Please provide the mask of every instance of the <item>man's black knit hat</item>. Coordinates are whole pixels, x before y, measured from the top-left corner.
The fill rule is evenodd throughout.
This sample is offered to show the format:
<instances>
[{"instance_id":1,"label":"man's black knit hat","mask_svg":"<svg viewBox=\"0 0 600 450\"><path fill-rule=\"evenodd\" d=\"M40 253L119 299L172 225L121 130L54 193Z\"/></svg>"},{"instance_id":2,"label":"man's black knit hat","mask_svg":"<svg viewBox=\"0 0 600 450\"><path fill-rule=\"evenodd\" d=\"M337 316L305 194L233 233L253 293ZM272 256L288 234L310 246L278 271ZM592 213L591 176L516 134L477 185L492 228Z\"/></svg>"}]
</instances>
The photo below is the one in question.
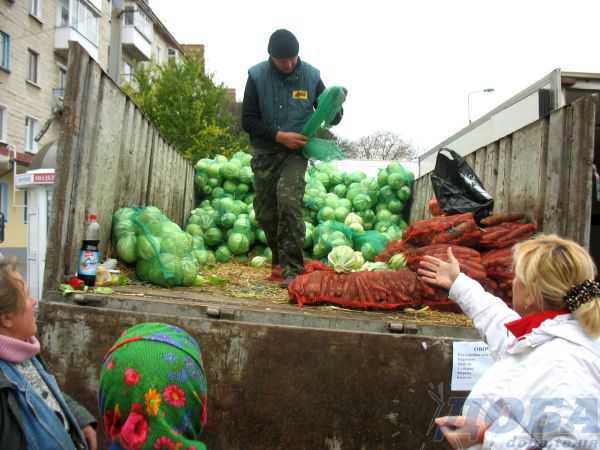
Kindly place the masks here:
<instances>
[{"instance_id":1,"label":"man's black knit hat","mask_svg":"<svg viewBox=\"0 0 600 450\"><path fill-rule=\"evenodd\" d=\"M274 32L269 39L268 50L269 55L275 58L289 58L297 56L299 52L299 43L295 36L289 31L285 29L279 29Z\"/></svg>"}]
</instances>

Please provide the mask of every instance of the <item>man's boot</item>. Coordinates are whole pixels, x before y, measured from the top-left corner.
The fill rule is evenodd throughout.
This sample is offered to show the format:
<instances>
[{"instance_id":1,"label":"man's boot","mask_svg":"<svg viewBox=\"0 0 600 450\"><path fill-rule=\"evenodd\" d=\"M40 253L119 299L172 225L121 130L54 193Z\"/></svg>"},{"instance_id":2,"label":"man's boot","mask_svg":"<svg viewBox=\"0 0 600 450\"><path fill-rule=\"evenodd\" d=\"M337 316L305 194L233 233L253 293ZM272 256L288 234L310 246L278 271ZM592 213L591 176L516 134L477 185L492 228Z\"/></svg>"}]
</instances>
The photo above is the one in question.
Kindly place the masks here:
<instances>
[{"instance_id":1,"label":"man's boot","mask_svg":"<svg viewBox=\"0 0 600 450\"><path fill-rule=\"evenodd\" d=\"M288 289L290 283L291 284L298 276L297 274L294 274L286 276L280 284L280 287L286 289Z\"/></svg>"},{"instance_id":2,"label":"man's boot","mask_svg":"<svg viewBox=\"0 0 600 450\"><path fill-rule=\"evenodd\" d=\"M279 265L274 265L273 267L272 265L272 270L271 274L267 279L268 281L277 282L282 282L284 279L283 272L283 268Z\"/></svg>"}]
</instances>

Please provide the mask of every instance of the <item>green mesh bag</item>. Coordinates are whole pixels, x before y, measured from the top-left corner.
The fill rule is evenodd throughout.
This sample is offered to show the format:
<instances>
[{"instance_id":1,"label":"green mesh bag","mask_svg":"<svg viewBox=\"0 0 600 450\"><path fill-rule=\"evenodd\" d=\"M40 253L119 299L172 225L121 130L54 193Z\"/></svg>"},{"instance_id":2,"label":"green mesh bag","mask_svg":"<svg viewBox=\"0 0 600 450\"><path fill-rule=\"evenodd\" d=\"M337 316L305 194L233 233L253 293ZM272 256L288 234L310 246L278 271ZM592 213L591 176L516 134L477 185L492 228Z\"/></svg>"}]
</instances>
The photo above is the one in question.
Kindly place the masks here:
<instances>
[{"instance_id":1,"label":"green mesh bag","mask_svg":"<svg viewBox=\"0 0 600 450\"><path fill-rule=\"evenodd\" d=\"M331 161L345 159L345 152L337 145L335 141L313 137L309 139L303 148L303 153L306 158L322 161Z\"/></svg>"},{"instance_id":2,"label":"green mesh bag","mask_svg":"<svg viewBox=\"0 0 600 450\"><path fill-rule=\"evenodd\" d=\"M316 138L315 135L320 128L329 128L337 115L341 109L346 97L344 89L339 86L333 86L324 90L318 98L318 106L300 132L309 139L303 150L303 154L307 159L311 159L323 161L331 161L345 158L344 152L336 145L335 141Z\"/></svg>"},{"instance_id":3,"label":"green mesh bag","mask_svg":"<svg viewBox=\"0 0 600 450\"><path fill-rule=\"evenodd\" d=\"M313 255L318 259L325 258L332 248L342 245L352 246L353 238L353 232L351 228L342 223L331 220L327 220L316 227L313 236Z\"/></svg>"},{"instance_id":4,"label":"green mesh bag","mask_svg":"<svg viewBox=\"0 0 600 450\"><path fill-rule=\"evenodd\" d=\"M185 286L192 286L198 274L199 264L193 252L193 238L191 234L182 230L177 224L171 221L157 208L153 206L142 208L128 208L117 211L113 217L113 245L116 245L117 255L120 259L130 264L135 264L138 278L164 287Z\"/></svg>"},{"instance_id":5,"label":"green mesh bag","mask_svg":"<svg viewBox=\"0 0 600 450\"><path fill-rule=\"evenodd\" d=\"M371 261L378 255L384 251L389 240L387 236L374 230L370 230L363 233L354 233L354 248L362 252L365 259Z\"/></svg>"}]
</instances>

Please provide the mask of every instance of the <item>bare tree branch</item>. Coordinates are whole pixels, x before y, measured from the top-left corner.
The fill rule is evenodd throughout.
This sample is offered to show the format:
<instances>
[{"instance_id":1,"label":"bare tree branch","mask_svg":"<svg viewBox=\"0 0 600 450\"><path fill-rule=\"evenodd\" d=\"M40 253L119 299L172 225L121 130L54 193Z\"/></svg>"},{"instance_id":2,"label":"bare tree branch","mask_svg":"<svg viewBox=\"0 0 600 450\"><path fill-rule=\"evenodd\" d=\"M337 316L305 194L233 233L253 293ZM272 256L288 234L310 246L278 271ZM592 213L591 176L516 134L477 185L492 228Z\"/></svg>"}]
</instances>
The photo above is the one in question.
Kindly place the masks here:
<instances>
[{"instance_id":1,"label":"bare tree branch","mask_svg":"<svg viewBox=\"0 0 600 450\"><path fill-rule=\"evenodd\" d=\"M338 145L344 149L349 157L357 159L372 160L411 160L416 157L417 151L415 147L401 138L398 134L390 131L380 131L361 138L354 142L342 139L338 139Z\"/></svg>"}]
</instances>

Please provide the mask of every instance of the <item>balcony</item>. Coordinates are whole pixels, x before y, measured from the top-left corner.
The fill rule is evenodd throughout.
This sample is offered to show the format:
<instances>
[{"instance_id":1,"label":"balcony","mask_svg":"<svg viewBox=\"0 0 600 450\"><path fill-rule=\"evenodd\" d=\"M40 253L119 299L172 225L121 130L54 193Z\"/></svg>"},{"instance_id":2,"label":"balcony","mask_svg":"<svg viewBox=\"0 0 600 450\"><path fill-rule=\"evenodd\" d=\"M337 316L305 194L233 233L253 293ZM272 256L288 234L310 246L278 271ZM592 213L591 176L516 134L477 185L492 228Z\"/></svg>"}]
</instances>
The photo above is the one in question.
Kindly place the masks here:
<instances>
[{"instance_id":1,"label":"balcony","mask_svg":"<svg viewBox=\"0 0 600 450\"><path fill-rule=\"evenodd\" d=\"M70 26L64 26L56 28L55 37L55 53L59 56L66 59L68 55L68 51L69 41L76 41L91 55L94 60L98 61L98 47L74 28Z\"/></svg>"},{"instance_id":2,"label":"balcony","mask_svg":"<svg viewBox=\"0 0 600 450\"><path fill-rule=\"evenodd\" d=\"M151 43L138 29L135 25L124 25L122 29L122 44L123 52L133 59L137 62L146 61L150 60L152 52L152 47Z\"/></svg>"}]
</instances>

